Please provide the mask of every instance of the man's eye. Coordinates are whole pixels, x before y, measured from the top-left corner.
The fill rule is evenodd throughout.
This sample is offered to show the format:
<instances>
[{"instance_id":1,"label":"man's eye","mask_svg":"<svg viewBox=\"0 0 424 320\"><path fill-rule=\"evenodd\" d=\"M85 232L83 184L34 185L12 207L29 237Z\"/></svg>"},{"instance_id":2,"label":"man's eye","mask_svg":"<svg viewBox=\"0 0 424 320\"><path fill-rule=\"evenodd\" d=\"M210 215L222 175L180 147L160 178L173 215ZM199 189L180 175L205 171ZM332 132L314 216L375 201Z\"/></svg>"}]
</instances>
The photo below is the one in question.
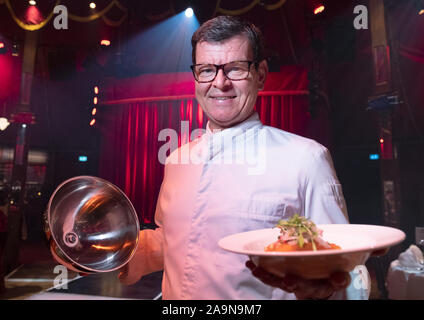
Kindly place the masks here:
<instances>
[{"instance_id":1,"label":"man's eye","mask_svg":"<svg viewBox=\"0 0 424 320\"><path fill-rule=\"evenodd\" d=\"M241 68L237 66L234 66L230 68L229 71L231 72L235 72L242 71L242 68Z\"/></svg>"},{"instance_id":2,"label":"man's eye","mask_svg":"<svg viewBox=\"0 0 424 320\"><path fill-rule=\"evenodd\" d=\"M232 65L228 65L226 69L226 72L243 72L247 70L247 66L239 64L234 64Z\"/></svg>"},{"instance_id":3,"label":"man's eye","mask_svg":"<svg viewBox=\"0 0 424 320\"><path fill-rule=\"evenodd\" d=\"M214 69L210 68L203 68L199 70L199 74L203 75L205 74L209 74L214 72Z\"/></svg>"}]
</instances>

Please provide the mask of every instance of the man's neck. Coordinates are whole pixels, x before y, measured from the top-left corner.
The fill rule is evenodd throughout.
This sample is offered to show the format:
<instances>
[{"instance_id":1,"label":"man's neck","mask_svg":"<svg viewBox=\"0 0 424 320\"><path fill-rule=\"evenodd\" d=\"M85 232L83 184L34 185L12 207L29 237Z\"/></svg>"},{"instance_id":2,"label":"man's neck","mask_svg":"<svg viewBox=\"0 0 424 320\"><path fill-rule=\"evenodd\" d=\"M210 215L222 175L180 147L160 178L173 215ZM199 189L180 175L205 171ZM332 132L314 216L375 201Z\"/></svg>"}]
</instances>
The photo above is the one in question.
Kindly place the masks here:
<instances>
[{"instance_id":1,"label":"man's neck","mask_svg":"<svg viewBox=\"0 0 424 320\"><path fill-rule=\"evenodd\" d=\"M209 128L212 132L217 131L223 130L236 126L241 123L245 121L251 117L254 113L256 111L253 111L249 116L245 118L241 121L234 123L231 124L227 126L224 126L217 123L212 120L209 120L208 127L209 125Z\"/></svg>"}]
</instances>

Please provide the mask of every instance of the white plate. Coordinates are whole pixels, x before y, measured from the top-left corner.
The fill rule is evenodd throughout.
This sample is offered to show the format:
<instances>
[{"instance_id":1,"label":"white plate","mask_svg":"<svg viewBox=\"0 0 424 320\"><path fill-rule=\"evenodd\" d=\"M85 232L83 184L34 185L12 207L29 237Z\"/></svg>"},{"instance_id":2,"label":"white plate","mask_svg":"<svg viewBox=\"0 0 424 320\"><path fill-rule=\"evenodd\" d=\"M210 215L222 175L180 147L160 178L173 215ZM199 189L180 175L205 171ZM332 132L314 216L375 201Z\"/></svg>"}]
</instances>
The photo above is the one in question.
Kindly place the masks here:
<instances>
[{"instance_id":1,"label":"white plate","mask_svg":"<svg viewBox=\"0 0 424 320\"><path fill-rule=\"evenodd\" d=\"M351 272L357 265L363 265L372 253L378 250L387 249L405 240L405 232L394 228L374 225L344 224L331 224L329 225L318 225L319 229L323 230L323 239L341 247L341 249L312 251L284 252L267 252L263 249L269 244L276 241L280 232L280 228L273 228L257 230L235 234L221 239L217 244L223 249L235 253L248 255L255 264L261 266L270 272L279 275L291 273L310 279L317 278L327 278L332 272L339 271Z\"/></svg>"}]
</instances>

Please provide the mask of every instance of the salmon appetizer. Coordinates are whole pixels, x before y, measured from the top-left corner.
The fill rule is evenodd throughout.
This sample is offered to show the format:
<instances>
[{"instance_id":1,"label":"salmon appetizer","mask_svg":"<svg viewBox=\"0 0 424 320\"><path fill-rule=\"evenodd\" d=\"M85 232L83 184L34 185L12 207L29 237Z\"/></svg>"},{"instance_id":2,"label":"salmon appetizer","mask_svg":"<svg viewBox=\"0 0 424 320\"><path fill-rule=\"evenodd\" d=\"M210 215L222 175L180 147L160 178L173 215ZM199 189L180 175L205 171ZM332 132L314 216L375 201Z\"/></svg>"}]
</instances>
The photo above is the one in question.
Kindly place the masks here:
<instances>
[{"instance_id":1,"label":"salmon appetizer","mask_svg":"<svg viewBox=\"0 0 424 320\"><path fill-rule=\"evenodd\" d=\"M308 219L295 214L293 217L287 220L280 220L276 227L280 228L280 234L277 241L270 244L265 247L265 251L282 251L286 252L291 251L315 251L319 250L342 249L338 245L325 241L322 237L322 230L318 229L315 223Z\"/></svg>"}]
</instances>

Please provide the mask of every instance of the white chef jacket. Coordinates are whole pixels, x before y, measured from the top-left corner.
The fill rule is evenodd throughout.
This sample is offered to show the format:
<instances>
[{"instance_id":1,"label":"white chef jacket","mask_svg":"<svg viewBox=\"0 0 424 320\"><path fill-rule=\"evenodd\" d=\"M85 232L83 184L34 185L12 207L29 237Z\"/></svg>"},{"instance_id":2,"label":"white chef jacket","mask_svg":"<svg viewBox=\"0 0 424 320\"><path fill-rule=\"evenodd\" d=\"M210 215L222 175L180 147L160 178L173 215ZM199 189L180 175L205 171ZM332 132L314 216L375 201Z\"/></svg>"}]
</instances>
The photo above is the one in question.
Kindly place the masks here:
<instances>
[{"instance_id":1,"label":"white chef jacket","mask_svg":"<svg viewBox=\"0 0 424 320\"><path fill-rule=\"evenodd\" d=\"M206 133L201 137L177 149L168 157L155 215L157 230L141 230L139 248L129 265L130 269L129 276L138 279L145 274L163 269L162 299L295 299L294 294L266 285L252 275L245 265L249 257L224 251L217 245L220 239L231 234L275 226L280 219L287 219L296 213L309 218L317 224L348 223L347 212L341 186L336 176L330 154L326 148L315 141L262 124L256 112L249 119L233 127L214 133L207 127ZM335 293L332 298L348 298L355 299L368 298L369 291L355 289L351 285L346 291Z\"/></svg>"}]
</instances>

